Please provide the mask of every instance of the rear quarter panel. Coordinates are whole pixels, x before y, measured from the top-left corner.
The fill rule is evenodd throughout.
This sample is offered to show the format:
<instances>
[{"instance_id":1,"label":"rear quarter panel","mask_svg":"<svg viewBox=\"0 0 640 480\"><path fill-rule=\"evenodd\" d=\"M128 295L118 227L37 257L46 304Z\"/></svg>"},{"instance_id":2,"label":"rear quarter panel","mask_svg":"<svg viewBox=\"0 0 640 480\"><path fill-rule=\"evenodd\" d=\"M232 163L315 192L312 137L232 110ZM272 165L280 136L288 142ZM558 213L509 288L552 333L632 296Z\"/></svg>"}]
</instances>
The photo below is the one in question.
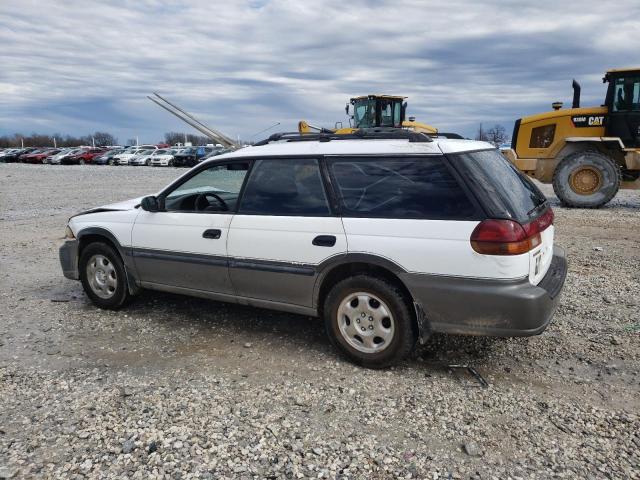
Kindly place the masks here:
<instances>
[{"instance_id":1,"label":"rear quarter panel","mask_svg":"<svg viewBox=\"0 0 640 480\"><path fill-rule=\"evenodd\" d=\"M510 256L489 256L479 254L472 249L469 237L479 221L454 221L432 220L343 218L349 253L367 253L385 257L409 272L416 273L477 278L508 279L524 278L529 275L530 267L529 254Z\"/></svg>"}]
</instances>

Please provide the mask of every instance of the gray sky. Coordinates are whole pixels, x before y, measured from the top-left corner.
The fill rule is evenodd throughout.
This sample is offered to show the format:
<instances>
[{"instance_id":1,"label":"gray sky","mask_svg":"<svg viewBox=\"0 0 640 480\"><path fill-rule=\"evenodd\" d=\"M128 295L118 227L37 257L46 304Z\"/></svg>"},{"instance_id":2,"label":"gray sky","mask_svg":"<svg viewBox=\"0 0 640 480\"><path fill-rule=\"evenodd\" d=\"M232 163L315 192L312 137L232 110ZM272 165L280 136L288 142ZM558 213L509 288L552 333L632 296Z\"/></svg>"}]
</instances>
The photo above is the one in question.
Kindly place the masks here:
<instances>
[{"instance_id":1,"label":"gray sky","mask_svg":"<svg viewBox=\"0 0 640 480\"><path fill-rule=\"evenodd\" d=\"M252 134L280 121L279 130L295 130L299 119L328 127L345 120L344 105L351 96L370 93L407 94L410 114L441 129L472 136L481 120L488 126L500 122L510 131L516 117L547 110L555 99L571 104L571 78L576 77L583 86L583 105L603 103L605 89L600 80L606 68L640 66L640 1L634 0L565 2L561 1L336 1L316 2L254 0L234 2L191 0L103 1L32 1L2 0L0 8L0 134L22 132L85 134L98 130L113 132L122 143L138 134L141 142L157 142L165 131L193 131L145 98L155 90L228 135L251 139Z\"/></svg>"}]
</instances>

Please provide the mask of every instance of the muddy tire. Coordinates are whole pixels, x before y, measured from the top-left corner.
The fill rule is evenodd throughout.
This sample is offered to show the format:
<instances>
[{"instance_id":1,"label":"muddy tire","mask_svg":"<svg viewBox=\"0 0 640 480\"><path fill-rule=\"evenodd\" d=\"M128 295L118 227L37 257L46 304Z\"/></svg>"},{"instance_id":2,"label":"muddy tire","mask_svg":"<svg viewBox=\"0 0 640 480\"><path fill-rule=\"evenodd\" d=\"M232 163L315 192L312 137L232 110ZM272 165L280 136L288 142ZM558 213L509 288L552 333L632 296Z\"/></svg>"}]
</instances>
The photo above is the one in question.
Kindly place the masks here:
<instances>
[{"instance_id":1,"label":"muddy tire","mask_svg":"<svg viewBox=\"0 0 640 480\"><path fill-rule=\"evenodd\" d=\"M123 262L119 254L108 244L100 242L95 242L86 246L82 251L79 261L79 267L80 279L85 292L92 302L99 308L115 310L125 305L130 299L126 274Z\"/></svg>"},{"instance_id":2,"label":"muddy tire","mask_svg":"<svg viewBox=\"0 0 640 480\"><path fill-rule=\"evenodd\" d=\"M606 156L596 151L588 150L574 153L566 157L558 164L553 176L553 189L563 205L576 208L598 208L609 202L616 194L620 187L621 173L616 163Z\"/></svg>"},{"instance_id":3,"label":"muddy tire","mask_svg":"<svg viewBox=\"0 0 640 480\"><path fill-rule=\"evenodd\" d=\"M345 356L354 363L369 368L384 368L399 362L407 356L414 347L417 339L417 330L409 301L397 286L383 279L366 275L357 275L341 281L334 286L325 299L323 311L326 330L333 345Z\"/></svg>"}]
</instances>

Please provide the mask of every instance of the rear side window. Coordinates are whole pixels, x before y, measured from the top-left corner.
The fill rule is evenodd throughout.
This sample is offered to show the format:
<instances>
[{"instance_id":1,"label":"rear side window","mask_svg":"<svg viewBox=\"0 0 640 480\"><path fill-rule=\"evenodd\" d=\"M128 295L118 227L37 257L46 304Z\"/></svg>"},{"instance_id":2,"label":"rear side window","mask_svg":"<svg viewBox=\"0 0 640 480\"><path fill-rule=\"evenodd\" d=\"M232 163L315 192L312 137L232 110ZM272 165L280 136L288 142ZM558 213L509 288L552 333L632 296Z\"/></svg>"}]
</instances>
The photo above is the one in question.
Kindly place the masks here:
<instances>
[{"instance_id":1,"label":"rear side window","mask_svg":"<svg viewBox=\"0 0 640 480\"><path fill-rule=\"evenodd\" d=\"M474 185L474 189L494 218L512 218L523 222L527 222L540 213L539 208L546 202L546 198L529 178L520 172L497 150L485 150L451 155L453 162L460 161L465 168L464 174L470 184Z\"/></svg>"},{"instance_id":2,"label":"rear side window","mask_svg":"<svg viewBox=\"0 0 640 480\"><path fill-rule=\"evenodd\" d=\"M294 216L326 216L330 214L330 210L323 184L317 159L275 159L273 160L256 160L253 167L242 197L239 213L244 214Z\"/></svg>"},{"instance_id":3,"label":"rear side window","mask_svg":"<svg viewBox=\"0 0 640 480\"><path fill-rule=\"evenodd\" d=\"M360 158L333 160L328 164L341 203L343 216L364 217L438 219L472 219L476 214L476 209L446 165L443 157L403 158Z\"/></svg>"}]
</instances>

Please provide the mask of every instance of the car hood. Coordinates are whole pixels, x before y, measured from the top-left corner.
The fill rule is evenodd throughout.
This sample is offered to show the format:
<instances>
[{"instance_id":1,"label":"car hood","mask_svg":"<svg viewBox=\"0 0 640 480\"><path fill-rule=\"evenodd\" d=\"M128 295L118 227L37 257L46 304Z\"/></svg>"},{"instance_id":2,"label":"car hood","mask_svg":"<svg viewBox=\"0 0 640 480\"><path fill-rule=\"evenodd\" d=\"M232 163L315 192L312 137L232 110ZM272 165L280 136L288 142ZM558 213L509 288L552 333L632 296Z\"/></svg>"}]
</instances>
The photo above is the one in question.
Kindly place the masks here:
<instances>
[{"instance_id":1,"label":"car hood","mask_svg":"<svg viewBox=\"0 0 640 480\"><path fill-rule=\"evenodd\" d=\"M71 217L72 218L82 215L93 213L105 212L114 211L119 211L132 210L139 206L141 201L143 197L139 197L132 199L110 204L97 207L81 212Z\"/></svg>"}]
</instances>

